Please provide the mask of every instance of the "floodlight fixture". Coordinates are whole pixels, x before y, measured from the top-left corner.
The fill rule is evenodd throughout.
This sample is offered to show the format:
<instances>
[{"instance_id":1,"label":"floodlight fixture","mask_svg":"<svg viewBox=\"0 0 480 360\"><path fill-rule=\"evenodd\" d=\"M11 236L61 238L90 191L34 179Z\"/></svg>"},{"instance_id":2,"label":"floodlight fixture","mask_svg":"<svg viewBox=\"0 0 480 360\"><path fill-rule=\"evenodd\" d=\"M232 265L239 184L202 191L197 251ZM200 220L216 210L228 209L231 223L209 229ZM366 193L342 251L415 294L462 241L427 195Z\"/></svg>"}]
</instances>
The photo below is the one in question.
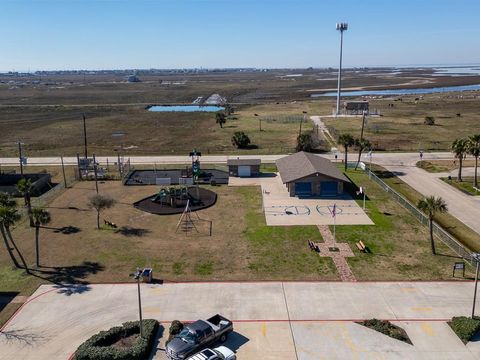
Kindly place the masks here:
<instances>
[{"instance_id":1,"label":"floodlight fixture","mask_svg":"<svg viewBox=\"0 0 480 360\"><path fill-rule=\"evenodd\" d=\"M340 107L341 85L341 81L342 65L342 61L343 39L343 32L347 30L348 28L348 23L344 22L339 22L341 23L336 23L336 30L340 31L341 36L340 49L339 65L338 78L337 98L336 109L336 115L340 115Z\"/></svg>"}]
</instances>

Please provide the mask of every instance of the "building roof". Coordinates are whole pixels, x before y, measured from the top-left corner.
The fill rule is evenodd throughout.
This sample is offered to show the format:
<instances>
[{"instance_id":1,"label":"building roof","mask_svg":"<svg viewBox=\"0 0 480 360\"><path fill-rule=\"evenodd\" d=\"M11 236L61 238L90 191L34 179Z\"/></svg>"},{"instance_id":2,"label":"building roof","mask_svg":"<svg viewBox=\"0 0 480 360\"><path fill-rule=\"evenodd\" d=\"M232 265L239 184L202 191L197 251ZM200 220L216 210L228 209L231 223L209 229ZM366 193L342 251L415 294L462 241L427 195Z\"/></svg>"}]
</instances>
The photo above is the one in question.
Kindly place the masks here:
<instances>
[{"instance_id":1,"label":"building roof","mask_svg":"<svg viewBox=\"0 0 480 360\"><path fill-rule=\"evenodd\" d=\"M282 158L276 161L277 167L283 183L287 183L306 177L314 175L318 173L343 182L349 182L348 178L329 160L320 156L311 153L303 152L299 152Z\"/></svg>"},{"instance_id":2,"label":"building roof","mask_svg":"<svg viewBox=\"0 0 480 360\"><path fill-rule=\"evenodd\" d=\"M244 166L251 165L260 165L261 163L261 159L242 159L239 158L235 159L227 159L227 165L246 165Z\"/></svg>"}]
</instances>

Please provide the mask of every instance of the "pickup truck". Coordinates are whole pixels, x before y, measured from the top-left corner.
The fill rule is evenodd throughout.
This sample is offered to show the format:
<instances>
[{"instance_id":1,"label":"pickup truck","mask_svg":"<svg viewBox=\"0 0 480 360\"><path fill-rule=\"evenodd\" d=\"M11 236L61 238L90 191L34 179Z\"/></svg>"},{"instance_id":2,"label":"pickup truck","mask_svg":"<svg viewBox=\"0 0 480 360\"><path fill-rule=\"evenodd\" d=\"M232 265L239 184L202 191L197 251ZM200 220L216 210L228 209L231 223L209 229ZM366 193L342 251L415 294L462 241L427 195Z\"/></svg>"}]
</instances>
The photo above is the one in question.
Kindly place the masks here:
<instances>
[{"instance_id":1,"label":"pickup truck","mask_svg":"<svg viewBox=\"0 0 480 360\"><path fill-rule=\"evenodd\" d=\"M233 322L218 314L206 320L198 320L185 326L182 331L171 340L167 345L165 349L167 357L174 360L186 359L189 356L205 348L218 340L223 343L227 338L228 334L233 331Z\"/></svg>"}]
</instances>

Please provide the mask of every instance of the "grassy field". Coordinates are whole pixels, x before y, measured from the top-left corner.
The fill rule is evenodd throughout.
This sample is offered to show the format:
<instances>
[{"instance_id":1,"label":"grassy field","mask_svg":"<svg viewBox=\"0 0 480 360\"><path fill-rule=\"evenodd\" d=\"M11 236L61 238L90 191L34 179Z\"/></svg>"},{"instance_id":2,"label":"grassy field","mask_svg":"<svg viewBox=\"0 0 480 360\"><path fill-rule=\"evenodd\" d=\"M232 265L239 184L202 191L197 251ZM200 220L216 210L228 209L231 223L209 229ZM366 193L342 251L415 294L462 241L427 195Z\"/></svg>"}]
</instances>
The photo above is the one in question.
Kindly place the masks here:
<instances>
[{"instance_id":1,"label":"grassy field","mask_svg":"<svg viewBox=\"0 0 480 360\"><path fill-rule=\"evenodd\" d=\"M299 127L299 121L282 121L287 116L301 116L304 110L310 115L331 115L335 104L335 98L310 98L311 93L336 88L329 72L307 70L300 78L285 78L287 71L205 74L171 74L145 77L141 83L127 84L121 76L100 75L96 76L54 75L16 79L20 81L40 81L40 84L24 83L18 86L8 85L12 78L0 79L6 82L0 84L0 150L3 156L17 156L16 140L21 139L25 144L26 156L55 155L74 155L82 150L82 129L81 114L85 113L87 117L90 154L111 155L115 148L125 146L127 155L145 154L184 154L195 147L206 153L216 154L229 153L287 153L293 151ZM454 138L480 131L478 116L480 105L473 93L428 95L416 102L414 96L404 96L401 101L379 98L369 99L371 109L378 109L383 116L369 118L365 133L377 150L427 150L448 149ZM215 115L211 113L151 113L144 109L149 104L189 104L201 95L205 98L214 93L219 93L235 105L237 120L228 121L224 130L215 124ZM344 84L346 88L366 86L394 88L397 83L406 85L404 77L370 77L346 71ZM361 118L342 118L337 120L325 117L325 121L335 136L347 131L358 137ZM234 131L245 131L258 148L239 151L231 145L231 136ZM416 72L409 75L422 76L443 85L457 85L456 82L477 83L475 78L437 78ZM424 116L435 116L436 126L423 125ZM312 124L303 125L304 131L311 129ZM259 118L264 119L259 131Z\"/></svg>"},{"instance_id":2,"label":"grassy field","mask_svg":"<svg viewBox=\"0 0 480 360\"><path fill-rule=\"evenodd\" d=\"M473 183L473 177L462 177L463 182L459 182L455 180L450 180L447 178L441 178L443 181L461 191L469 195L476 196L480 195L480 192L474 188Z\"/></svg>"},{"instance_id":3,"label":"grassy field","mask_svg":"<svg viewBox=\"0 0 480 360\"><path fill-rule=\"evenodd\" d=\"M474 96L436 95L425 95L423 100L415 101L415 96L402 96L403 101L394 101L390 99L375 99L370 102L370 107L378 109L383 116L377 117L368 117L364 135L373 145L375 150L404 151L420 151L449 150L453 141L457 138L468 136L480 132L479 116L480 104ZM355 118L342 118L338 119L328 118L323 119L332 133L337 136L343 133L349 133L354 136L359 137L361 126L361 117ZM424 125L424 116L433 116L435 120L435 126ZM391 103L395 107L388 107ZM460 112L460 117L455 115Z\"/></svg>"},{"instance_id":4,"label":"grassy field","mask_svg":"<svg viewBox=\"0 0 480 360\"><path fill-rule=\"evenodd\" d=\"M123 146L125 155L152 154L159 155L186 154L194 148L201 150L204 154L246 154L250 153L271 154L292 152L295 148L300 122L263 121L261 132L259 128L259 121L254 115L255 107L244 110L240 107L236 114L221 128L215 122L215 113L155 113L146 111L142 106L99 106L87 110L87 131L89 152L98 155L113 155L115 150ZM25 156L74 155L78 152L83 153L83 128L80 110L65 106L54 108L35 107L23 108L3 108L0 114L0 148L3 156L17 156L17 146L13 139L23 139ZM232 134L237 131L244 131L250 138L252 143L256 148L249 150L238 150L231 143ZM314 126L308 121L302 125L302 132L310 131ZM273 111L264 115L274 115L280 112Z\"/></svg>"},{"instance_id":5,"label":"grassy field","mask_svg":"<svg viewBox=\"0 0 480 360\"><path fill-rule=\"evenodd\" d=\"M341 241L348 242L357 256L347 259L357 279L366 280L412 280L451 279L453 262L460 260L449 248L436 238L437 255L431 254L427 227L423 225L362 171L350 169L346 174L356 185L365 187L368 198L366 202L367 213L375 224L374 230L371 226L337 226L337 238ZM358 252L355 245L360 239L370 248L371 254ZM472 275L473 269L468 269L468 276ZM362 198L356 201L362 206Z\"/></svg>"}]
</instances>

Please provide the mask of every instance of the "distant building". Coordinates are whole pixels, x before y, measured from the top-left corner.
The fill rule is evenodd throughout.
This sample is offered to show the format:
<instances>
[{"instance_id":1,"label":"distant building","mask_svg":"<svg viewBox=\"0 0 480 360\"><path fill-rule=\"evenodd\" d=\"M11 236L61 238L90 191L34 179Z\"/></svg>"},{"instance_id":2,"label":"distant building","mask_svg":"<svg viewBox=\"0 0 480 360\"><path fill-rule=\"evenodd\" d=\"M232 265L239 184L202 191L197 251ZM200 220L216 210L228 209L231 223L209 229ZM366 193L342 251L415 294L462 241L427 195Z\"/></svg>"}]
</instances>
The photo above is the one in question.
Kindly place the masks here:
<instances>
[{"instance_id":1,"label":"distant building","mask_svg":"<svg viewBox=\"0 0 480 360\"><path fill-rule=\"evenodd\" d=\"M344 104L344 110L345 114L356 115L362 115L365 111L368 115L369 109L369 102L365 100L361 100L363 101L346 101Z\"/></svg>"},{"instance_id":2,"label":"distant building","mask_svg":"<svg viewBox=\"0 0 480 360\"><path fill-rule=\"evenodd\" d=\"M129 83L140 82L140 79L135 75L129 75L127 78L127 80Z\"/></svg>"}]
</instances>

